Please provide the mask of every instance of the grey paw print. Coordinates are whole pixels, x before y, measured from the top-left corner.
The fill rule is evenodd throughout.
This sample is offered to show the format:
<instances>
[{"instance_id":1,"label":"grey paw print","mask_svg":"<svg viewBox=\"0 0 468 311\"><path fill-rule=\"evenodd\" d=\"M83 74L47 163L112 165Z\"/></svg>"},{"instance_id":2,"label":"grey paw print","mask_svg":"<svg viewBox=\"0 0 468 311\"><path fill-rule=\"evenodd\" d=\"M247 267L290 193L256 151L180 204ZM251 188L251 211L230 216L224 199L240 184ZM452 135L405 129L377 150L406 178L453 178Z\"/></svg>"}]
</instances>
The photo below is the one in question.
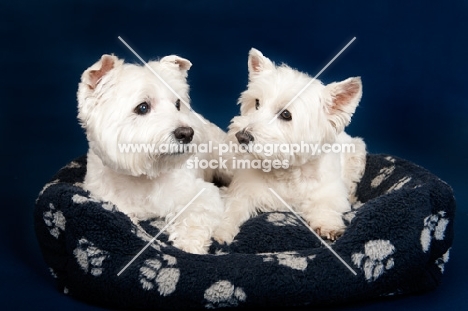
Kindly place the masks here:
<instances>
[{"instance_id":1,"label":"grey paw print","mask_svg":"<svg viewBox=\"0 0 468 311\"><path fill-rule=\"evenodd\" d=\"M65 230L66 220L62 212L57 210L56 209L52 203L50 203L49 206L49 210L43 213L43 219L51 235L58 239L61 230L62 232Z\"/></svg>"},{"instance_id":2,"label":"grey paw print","mask_svg":"<svg viewBox=\"0 0 468 311\"><path fill-rule=\"evenodd\" d=\"M115 212L119 210L117 208L113 203L109 202L103 202L96 198L90 195L91 196L85 196L77 194L73 195L72 200L75 204L84 204L90 202L96 203L100 203L102 207L103 208L108 211Z\"/></svg>"},{"instance_id":3,"label":"grey paw print","mask_svg":"<svg viewBox=\"0 0 468 311\"><path fill-rule=\"evenodd\" d=\"M352 254L352 260L355 265L359 268L363 268L366 280L370 282L374 281L382 275L386 270L390 270L394 266L394 262L393 258L389 258L395 251L394 246L387 240L372 240L367 242L364 246L364 253L361 252Z\"/></svg>"},{"instance_id":4,"label":"grey paw print","mask_svg":"<svg viewBox=\"0 0 468 311\"><path fill-rule=\"evenodd\" d=\"M300 224L299 223L297 219L291 215L283 213L269 213L267 219L267 221L271 223L276 226L287 226L292 225L296 226Z\"/></svg>"},{"instance_id":5,"label":"grey paw print","mask_svg":"<svg viewBox=\"0 0 468 311\"><path fill-rule=\"evenodd\" d=\"M176 258L167 254L162 256L162 258L157 259L155 258L146 260L140 269L139 279L144 290L150 290L157 286L159 292L162 296L166 296L174 292L176 288L180 275L180 270L174 267L177 262Z\"/></svg>"},{"instance_id":6,"label":"grey paw print","mask_svg":"<svg viewBox=\"0 0 468 311\"><path fill-rule=\"evenodd\" d=\"M72 201L77 204L83 204L89 202L98 202L100 201L90 196L85 196L77 194L76 194L72 196Z\"/></svg>"},{"instance_id":7,"label":"grey paw print","mask_svg":"<svg viewBox=\"0 0 468 311\"><path fill-rule=\"evenodd\" d=\"M374 188L378 187L378 186L392 174L395 169L395 166L393 165L391 166L382 168L379 172L379 173L371 182L371 187Z\"/></svg>"},{"instance_id":8,"label":"grey paw print","mask_svg":"<svg viewBox=\"0 0 468 311\"><path fill-rule=\"evenodd\" d=\"M208 302L205 306L206 308L211 309L227 307L235 307L241 302L245 301L247 296L241 287L236 287L230 282L226 280L220 280L211 285L205 292L204 295L205 300Z\"/></svg>"},{"instance_id":9,"label":"grey paw print","mask_svg":"<svg viewBox=\"0 0 468 311\"><path fill-rule=\"evenodd\" d=\"M49 267L49 271L51 275L54 279L57 279L58 277L54 270L53 269Z\"/></svg>"},{"instance_id":10,"label":"grey paw print","mask_svg":"<svg viewBox=\"0 0 468 311\"><path fill-rule=\"evenodd\" d=\"M81 164L75 161L72 161L63 168L61 169L67 169L80 168L81 166Z\"/></svg>"},{"instance_id":11,"label":"grey paw print","mask_svg":"<svg viewBox=\"0 0 468 311\"><path fill-rule=\"evenodd\" d=\"M409 182L410 182L412 178L407 176L405 177L404 177L399 180L386 191L385 192L385 193L389 193L394 191L399 190L405 185Z\"/></svg>"},{"instance_id":12,"label":"grey paw print","mask_svg":"<svg viewBox=\"0 0 468 311\"><path fill-rule=\"evenodd\" d=\"M267 254L263 259L264 262L276 262L281 265L286 266L290 268L298 270L303 271L307 268L309 260L313 260L315 257L315 255L307 256L299 256L297 252L285 252L283 253L271 253Z\"/></svg>"},{"instance_id":13,"label":"grey paw print","mask_svg":"<svg viewBox=\"0 0 468 311\"><path fill-rule=\"evenodd\" d=\"M450 248L441 256L443 257L438 258L435 262L435 263L439 268L442 273L443 273L445 268L445 264L449 261L449 256L451 248Z\"/></svg>"},{"instance_id":14,"label":"grey paw print","mask_svg":"<svg viewBox=\"0 0 468 311\"><path fill-rule=\"evenodd\" d=\"M431 244L432 239L439 240L443 240L445 235L445 231L449 221L445 216L445 211L441 211L436 214L430 215L424 219L424 227L421 233L420 241L422 246L422 250L426 253L429 249Z\"/></svg>"},{"instance_id":15,"label":"grey paw print","mask_svg":"<svg viewBox=\"0 0 468 311\"><path fill-rule=\"evenodd\" d=\"M78 263L82 270L95 276L100 276L104 269L102 266L104 260L108 258L109 256L108 252L100 249L96 247L93 243L84 238L79 240L77 248L73 252L74 255Z\"/></svg>"},{"instance_id":16,"label":"grey paw print","mask_svg":"<svg viewBox=\"0 0 468 311\"><path fill-rule=\"evenodd\" d=\"M355 217L357 212L360 207L364 205L365 204L357 200L353 205L352 203L351 210L349 211L344 213L342 217L346 225L349 225Z\"/></svg>"},{"instance_id":17,"label":"grey paw print","mask_svg":"<svg viewBox=\"0 0 468 311\"><path fill-rule=\"evenodd\" d=\"M52 181L44 185L44 186L41 191L40 190L37 200L36 198L36 203L37 203L39 199L47 189L51 186L56 184L60 182L60 180L58 179L56 179Z\"/></svg>"}]
</instances>

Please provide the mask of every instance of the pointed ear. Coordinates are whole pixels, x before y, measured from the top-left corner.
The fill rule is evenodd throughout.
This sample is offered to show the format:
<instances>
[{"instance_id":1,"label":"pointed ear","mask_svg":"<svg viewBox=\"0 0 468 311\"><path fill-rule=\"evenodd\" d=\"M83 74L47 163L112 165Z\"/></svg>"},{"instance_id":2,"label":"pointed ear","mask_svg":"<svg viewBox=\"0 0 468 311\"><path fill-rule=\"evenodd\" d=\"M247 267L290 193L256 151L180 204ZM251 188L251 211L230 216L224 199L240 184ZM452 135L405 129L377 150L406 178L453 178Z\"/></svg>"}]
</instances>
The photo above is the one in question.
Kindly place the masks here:
<instances>
[{"instance_id":1,"label":"pointed ear","mask_svg":"<svg viewBox=\"0 0 468 311\"><path fill-rule=\"evenodd\" d=\"M251 78L265 70L270 70L275 68L275 67L271 60L264 56L263 55L260 51L254 48L253 48L249 51L248 64L249 78Z\"/></svg>"},{"instance_id":2,"label":"pointed ear","mask_svg":"<svg viewBox=\"0 0 468 311\"><path fill-rule=\"evenodd\" d=\"M163 65L164 64L168 65L178 70L186 77L187 75L187 71L191 68L192 64L189 60L180 57L175 55L164 56L160 61Z\"/></svg>"},{"instance_id":3,"label":"pointed ear","mask_svg":"<svg viewBox=\"0 0 468 311\"><path fill-rule=\"evenodd\" d=\"M102 78L104 76L110 71L118 65L122 65L122 61L115 57L117 56L104 54L99 61L94 64L83 73L81 81L86 84L87 84L90 89L94 89L98 85Z\"/></svg>"},{"instance_id":4,"label":"pointed ear","mask_svg":"<svg viewBox=\"0 0 468 311\"><path fill-rule=\"evenodd\" d=\"M352 115L353 115L358 105L362 95L362 83L360 77L353 77L340 82L331 83L326 86L326 90L330 94L330 99L326 104L326 111L329 121L339 134L350 123Z\"/></svg>"}]
</instances>

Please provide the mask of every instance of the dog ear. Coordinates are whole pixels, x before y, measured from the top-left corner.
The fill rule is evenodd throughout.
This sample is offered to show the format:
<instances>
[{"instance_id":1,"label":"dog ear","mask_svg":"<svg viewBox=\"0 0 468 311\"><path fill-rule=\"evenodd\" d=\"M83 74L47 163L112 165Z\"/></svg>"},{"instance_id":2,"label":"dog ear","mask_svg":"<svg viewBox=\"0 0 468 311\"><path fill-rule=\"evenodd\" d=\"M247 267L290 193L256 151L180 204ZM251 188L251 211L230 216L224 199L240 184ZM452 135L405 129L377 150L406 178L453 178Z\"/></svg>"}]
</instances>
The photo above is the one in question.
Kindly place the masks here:
<instances>
[{"instance_id":1,"label":"dog ear","mask_svg":"<svg viewBox=\"0 0 468 311\"><path fill-rule=\"evenodd\" d=\"M326 111L329 121L337 131L339 134L350 123L352 115L353 115L358 105L362 95L362 83L360 77L353 77L340 82L336 82L326 85L326 91L328 91L330 98L326 105Z\"/></svg>"},{"instance_id":2,"label":"dog ear","mask_svg":"<svg viewBox=\"0 0 468 311\"><path fill-rule=\"evenodd\" d=\"M160 61L163 65L164 64L168 65L178 70L186 76L187 76L187 71L191 68L192 64L189 60L180 57L175 55L164 56Z\"/></svg>"},{"instance_id":3,"label":"dog ear","mask_svg":"<svg viewBox=\"0 0 468 311\"><path fill-rule=\"evenodd\" d=\"M251 48L249 52L248 64L249 78L251 78L263 71L266 70L270 70L275 68L274 64L258 50L254 48Z\"/></svg>"},{"instance_id":4,"label":"dog ear","mask_svg":"<svg viewBox=\"0 0 468 311\"><path fill-rule=\"evenodd\" d=\"M104 54L98 62L96 63L83 73L82 78L82 82L88 85L89 89L94 89L99 83L104 75L105 75L111 70L118 64L120 65L123 62L116 57L117 56Z\"/></svg>"}]
</instances>

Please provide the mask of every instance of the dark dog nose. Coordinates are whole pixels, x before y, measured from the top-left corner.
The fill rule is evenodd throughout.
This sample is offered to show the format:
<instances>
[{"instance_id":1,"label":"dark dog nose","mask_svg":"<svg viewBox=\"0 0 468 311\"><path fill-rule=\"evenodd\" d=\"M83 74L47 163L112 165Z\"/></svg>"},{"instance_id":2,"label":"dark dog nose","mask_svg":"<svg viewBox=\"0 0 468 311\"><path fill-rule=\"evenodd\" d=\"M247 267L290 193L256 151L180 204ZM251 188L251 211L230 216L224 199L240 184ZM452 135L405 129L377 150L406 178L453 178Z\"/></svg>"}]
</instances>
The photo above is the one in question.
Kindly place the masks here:
<instances>
[{"instance_id":1,"label":"dark dog nose","mask_svg":"<svg viewBox=\"0 0 468 311\"><path fill-rule=\"evenodd\" d=\"M180 143L186 144L191 142L194 134L194 130L190 127L179 127L174 130L174 135L175 137L179 142Z\"/></svg>"},{"instance_id":2,"label":"dark dog nose","mask_svg":"<svg viewBox=\"0 0 468 311\"><path fill-rule=\"evenodd\" d=\"M242 144L248 145L250 142L254 141L254 137L249 133L244 130L237 132L235 135L239 143Z\"/></svg>"}]
</instances>

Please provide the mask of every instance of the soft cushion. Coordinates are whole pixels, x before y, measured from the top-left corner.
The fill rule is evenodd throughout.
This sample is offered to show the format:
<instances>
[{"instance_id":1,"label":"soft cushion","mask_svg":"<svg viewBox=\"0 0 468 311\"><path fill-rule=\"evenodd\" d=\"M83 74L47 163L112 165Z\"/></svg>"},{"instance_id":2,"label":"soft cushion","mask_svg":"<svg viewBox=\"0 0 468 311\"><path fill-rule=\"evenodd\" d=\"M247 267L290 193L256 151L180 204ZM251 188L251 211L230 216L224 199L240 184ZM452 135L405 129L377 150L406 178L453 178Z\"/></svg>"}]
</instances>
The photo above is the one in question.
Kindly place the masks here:
<instances>
[{"instance_id":1,"label":"soft cushion","mask_svg":"<svg viewBox=\"0 0 468 311\"><path fill-rule=\"evenodd\" d=\"M440 283L453 239L453 226L455 203L451 187L425 169L410 162L393 156L371 153L367 158L366 172L357 188L358 203L343 217L348 225L344 235L334 242L324 245L294 214L275 212L262 214L245 222L232 244L222 246L214 241L207 256L186 253L172 246L164 232L144 249L164 225L161 219L148 220L136 225L112 203L99 201L81 187L86 171L86 156L79 157L60 170L44 187L37 198L34 216L36 234L45 260L61 292L87 302L106 307L124 309L154 309L183 310L203 308L238 307L324 306L342 304L391 296L412 294L432 290ZM118 274L140 251L141 253L119 276ZM349 267L342 263L328 247L332 249Z\"/></svg>"}]
</instances>

